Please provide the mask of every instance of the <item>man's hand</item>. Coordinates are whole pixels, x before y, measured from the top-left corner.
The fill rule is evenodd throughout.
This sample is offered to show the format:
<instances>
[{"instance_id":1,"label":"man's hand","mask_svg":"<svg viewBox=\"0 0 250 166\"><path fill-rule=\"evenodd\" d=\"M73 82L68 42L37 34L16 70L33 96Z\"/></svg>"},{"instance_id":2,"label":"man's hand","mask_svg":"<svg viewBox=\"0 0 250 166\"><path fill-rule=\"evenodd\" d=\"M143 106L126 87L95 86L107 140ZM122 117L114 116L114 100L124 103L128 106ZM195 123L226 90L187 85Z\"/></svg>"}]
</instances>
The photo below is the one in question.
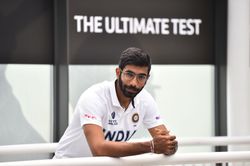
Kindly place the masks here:
<instances>
[{"instance_id":1,"label":"man's hand","mask_svg":"<svg viewBox=\"0 0 250 166\"><path fill-rule=\"evenodd\" d=\"M149 129L149 131L153 139L151 143L153 147L153 152L159 154L171 155L175 153L177 151L178 147L178 143L176 139L176 136L170 134L170 131L163 125L162 125Z\"/></svg>"},{"instance_id":2,"label":"man's hand","mask_svg":"<svg viewBox=\"0 0 250 166\"><path fill-rule=\"evenodd\" d=\"M176 140L176 136L172 135L161 135L153 137L152 143L155 145L153 145L154 147L154 153L161 154L170 155L174 154L177 150L178 146L178 142Z\"/></svg>"}]
</instances>

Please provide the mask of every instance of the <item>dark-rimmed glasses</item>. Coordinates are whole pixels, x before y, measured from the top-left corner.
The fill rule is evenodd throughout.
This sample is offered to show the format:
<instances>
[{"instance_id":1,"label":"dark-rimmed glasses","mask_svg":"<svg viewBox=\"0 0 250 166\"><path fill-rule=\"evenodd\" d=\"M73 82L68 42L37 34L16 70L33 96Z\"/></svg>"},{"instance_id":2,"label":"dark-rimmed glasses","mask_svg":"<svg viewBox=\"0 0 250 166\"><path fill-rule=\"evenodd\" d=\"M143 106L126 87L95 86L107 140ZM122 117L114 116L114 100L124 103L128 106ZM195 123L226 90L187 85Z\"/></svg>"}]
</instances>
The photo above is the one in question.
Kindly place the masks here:
<instances>
[{"instance_id":1,"label":"dark-rimmed glasses","mask_svg":"<svg viewBox=\"0 0 250 166\"><path fill-rule=\"evenodd\" d=\"M136 80L140 83L145 83L147 81L148 77L148 75L146 74L137 74L131 71L124 71L120 69L120 70L123 75L125 80L126 79L128 81L130 81L134 79L136 76Z\"/></svg>"}]
</instances>

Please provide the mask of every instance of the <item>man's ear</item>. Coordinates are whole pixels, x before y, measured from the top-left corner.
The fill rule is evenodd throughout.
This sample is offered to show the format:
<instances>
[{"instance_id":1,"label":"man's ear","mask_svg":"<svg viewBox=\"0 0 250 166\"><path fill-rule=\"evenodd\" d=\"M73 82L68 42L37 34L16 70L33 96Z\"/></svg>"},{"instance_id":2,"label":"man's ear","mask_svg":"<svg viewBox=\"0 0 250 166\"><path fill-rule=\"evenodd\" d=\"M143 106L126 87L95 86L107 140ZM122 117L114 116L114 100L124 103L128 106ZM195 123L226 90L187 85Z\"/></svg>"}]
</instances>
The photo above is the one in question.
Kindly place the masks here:
<instances>
[{"instance_id":1,"label":"man's ear","mask_svg":"<svg viewBox=\"0 0 250 166\"><path fill-rule=\"evenodd\" d=\"M118 66L116 69L116 76L118 79L121 73L121 70Z\"/></svg>"}]
</instances>

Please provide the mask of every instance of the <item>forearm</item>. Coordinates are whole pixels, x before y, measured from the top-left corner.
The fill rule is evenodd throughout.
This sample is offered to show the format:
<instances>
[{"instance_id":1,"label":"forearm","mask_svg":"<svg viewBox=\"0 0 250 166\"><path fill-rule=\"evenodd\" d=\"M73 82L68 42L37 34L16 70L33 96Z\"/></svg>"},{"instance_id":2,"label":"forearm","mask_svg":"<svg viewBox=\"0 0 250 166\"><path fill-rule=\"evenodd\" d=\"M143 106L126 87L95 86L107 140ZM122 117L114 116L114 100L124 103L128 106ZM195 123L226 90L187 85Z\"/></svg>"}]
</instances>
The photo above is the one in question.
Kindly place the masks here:
<instances>
[{"instance_id":1,"label":"forearm","mask_svg":"<svg viewBox=\"0 0 250 166\"><path fill-rule=\"evenodd\" d=\"M92 147L91 149L93 156L105 156L116 157L120 157L134 155L151 152L151 145L149 141L145 142L118 142L108 141L104 141L95 147Z\"/></svg>"},{"instance_id":2,"label":"forearm","mask_svg":"<svg viewBox=\"0 0 250 166\"><path fill-rule=\"evenodd\" d=\"M120 157L134 155L150 152L150 142L120 142L108 141L104 139L103 129L100 126L92 124L85 124L83 128L85 136L93 156L101 156Z\"/></svg>"}]
</instances>

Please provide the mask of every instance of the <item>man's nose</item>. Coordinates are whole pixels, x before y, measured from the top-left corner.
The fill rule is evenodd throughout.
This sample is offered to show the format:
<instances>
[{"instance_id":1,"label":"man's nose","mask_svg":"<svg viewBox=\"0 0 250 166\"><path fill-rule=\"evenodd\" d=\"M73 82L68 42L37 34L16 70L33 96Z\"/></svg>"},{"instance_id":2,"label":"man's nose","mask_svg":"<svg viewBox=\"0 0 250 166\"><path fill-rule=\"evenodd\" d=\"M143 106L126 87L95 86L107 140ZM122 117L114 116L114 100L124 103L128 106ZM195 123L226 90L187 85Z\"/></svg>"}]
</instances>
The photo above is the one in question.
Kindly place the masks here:
<instances>
[{"instance_id":1,"label":"man's nose","mask_svg":"<svg viewBox=\"0 0 250 166\"><path fill-rule=\"evenodd\" d=\"M136 75L130 82L130 85L136 87L138 87L138 83Z\"/></svg>"}]
</instances>

